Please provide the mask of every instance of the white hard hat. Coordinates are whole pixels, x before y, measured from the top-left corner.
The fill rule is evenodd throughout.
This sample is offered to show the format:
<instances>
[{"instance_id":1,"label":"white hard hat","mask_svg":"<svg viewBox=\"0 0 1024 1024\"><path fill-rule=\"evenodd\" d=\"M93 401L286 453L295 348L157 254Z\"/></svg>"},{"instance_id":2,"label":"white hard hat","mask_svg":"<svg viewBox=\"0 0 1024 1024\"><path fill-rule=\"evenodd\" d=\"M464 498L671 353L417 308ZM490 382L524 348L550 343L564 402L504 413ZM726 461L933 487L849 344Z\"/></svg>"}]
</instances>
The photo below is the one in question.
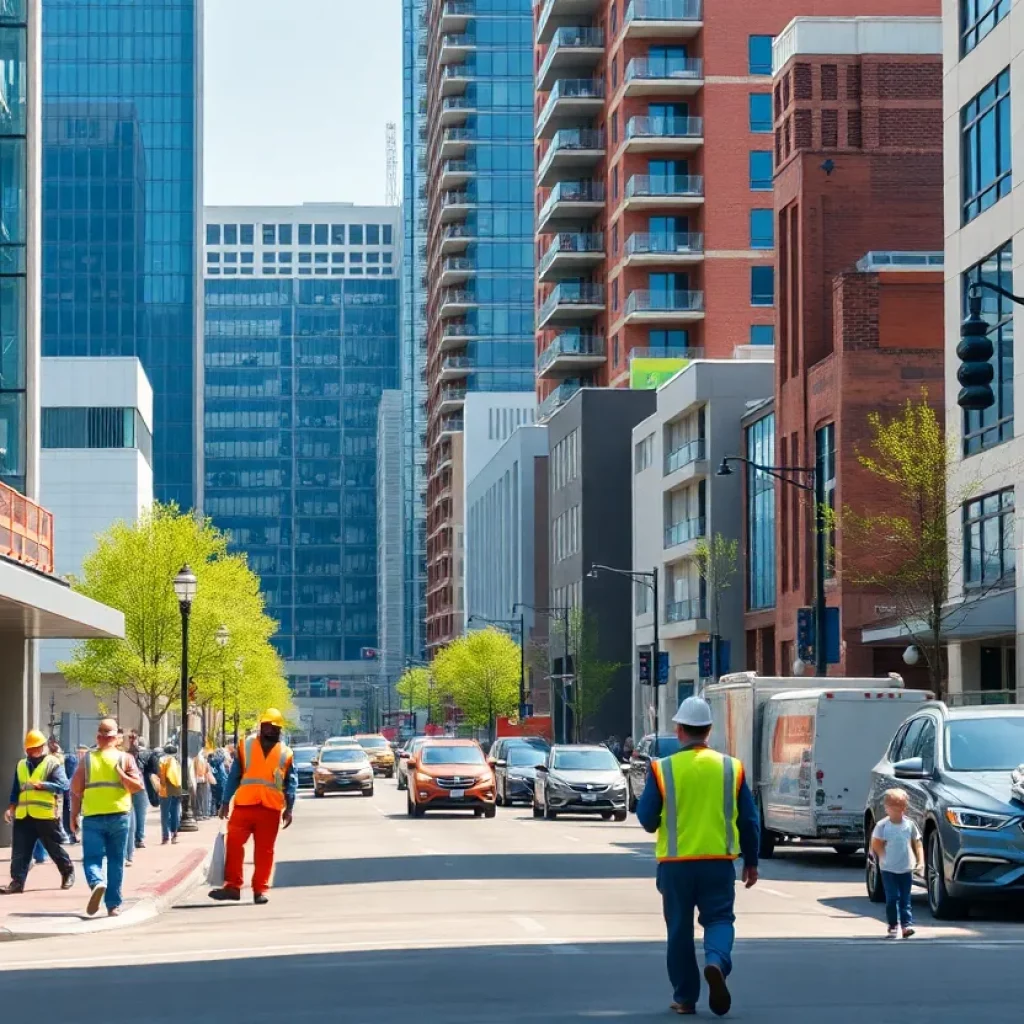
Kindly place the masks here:
<instances>
[{"instance_id":1,"label":"white hard hat","mask_svg":"<svg viewBox=\"0 0 1024 1024\"><path fill-rule=\"evenodd\" d=\"M712 725L712 714L710 706L702 697L691 696L684 699L672 720L673 722L687 727L698 728L704 728Z\"/></svg>"}]
</instances>

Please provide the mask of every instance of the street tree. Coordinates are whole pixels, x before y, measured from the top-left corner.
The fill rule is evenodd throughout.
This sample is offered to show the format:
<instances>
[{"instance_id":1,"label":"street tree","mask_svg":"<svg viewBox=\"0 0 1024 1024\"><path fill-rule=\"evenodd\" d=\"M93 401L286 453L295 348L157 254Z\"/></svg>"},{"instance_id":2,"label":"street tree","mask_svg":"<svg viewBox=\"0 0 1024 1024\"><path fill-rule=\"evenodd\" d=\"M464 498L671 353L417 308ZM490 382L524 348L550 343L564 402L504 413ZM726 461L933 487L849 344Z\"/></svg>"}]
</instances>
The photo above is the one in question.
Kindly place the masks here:
<instances>
[{"instance_id":1,"label":"street tree","mask_svg":"<svg viewBox=\"0 0 1024 1024\"><path fill-rule=\"evenodd\" d=\"M426 710L430 699L431 677L429 669L425 667L411 667L406 669L396 684L395 688L400 700L401 707L413 710Z\"/></svg>"},{"instance_id":2,"label":"street tree","mask_svg":"<svg viewBox=\"0 0 1024 1024\"><path fill-rule=\"evenodd\" d=\"M623 664L600 657L599 631L595 617L580 607L571 607L566 618L553 620L551 631L554 635L551 646L554 653L565 649L566 620L568 629L568 645L572 675L569 705L572 709L576 741L582 741L587 737L590 724L601 709L617 673L623 668Z\"/></svg>"},{"instance_id":3,"label":"street tree","mask_svg":"<svg viewBox=\"0 0 1024 1024\"><path fill-rule=\"evenodd\" d=\"M705 590L711 605L712 673L717 677L719 660L718 647L721 618L721 602L724 592L730 588L738 570L738 540L715 533L709 542L707 538L701 538L697 543L694 556L698 572L705 585Z\"/></svg>"}]
</instances>

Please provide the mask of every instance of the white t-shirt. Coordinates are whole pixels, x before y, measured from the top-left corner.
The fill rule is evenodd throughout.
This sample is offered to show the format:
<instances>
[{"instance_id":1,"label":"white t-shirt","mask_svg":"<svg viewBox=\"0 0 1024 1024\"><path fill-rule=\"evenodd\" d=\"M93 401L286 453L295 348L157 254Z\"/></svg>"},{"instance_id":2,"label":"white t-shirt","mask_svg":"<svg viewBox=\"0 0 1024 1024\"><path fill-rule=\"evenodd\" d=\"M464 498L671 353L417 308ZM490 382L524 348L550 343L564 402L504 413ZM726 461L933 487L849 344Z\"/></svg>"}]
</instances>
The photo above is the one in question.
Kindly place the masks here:
<instances>
[{"instance_id":1,"label":"white t-shirt","mask_svg":"<svg viewBox=\"0 0 1024 1024\"><path fill-rule=\"evenodd\" d=\"M921 835L919 828L909 817L905 816L901 822L893 822L887 816L875 826L871 837L885 841L885 849L880 858L880 868L885 871L901 874L913 871L916 861L912 846L914 840L920 841Z\"/></svg>"}]
</instances>

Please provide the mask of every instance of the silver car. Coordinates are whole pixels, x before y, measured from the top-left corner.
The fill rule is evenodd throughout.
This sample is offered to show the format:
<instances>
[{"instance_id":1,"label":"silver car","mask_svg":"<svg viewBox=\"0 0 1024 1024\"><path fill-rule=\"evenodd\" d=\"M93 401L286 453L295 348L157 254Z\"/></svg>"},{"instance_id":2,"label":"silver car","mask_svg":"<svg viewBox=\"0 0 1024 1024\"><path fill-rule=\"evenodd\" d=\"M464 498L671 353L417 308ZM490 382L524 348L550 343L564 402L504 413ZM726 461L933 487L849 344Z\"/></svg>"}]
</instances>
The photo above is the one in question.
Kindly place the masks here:
<instances>
[{"instance_id":1,"label":"silver car","mask_svg":"<svg viewBox=\"0 0 1024 1024\"><path fill-rule=\"evenodd\" d=\"M865 819L865 846L870 850L870 836L876 822L885 816L884 793L891 788L902 787L909 795L908 813L922 830L926 864L924 877L916 880L927 885L929 906L935 918L950 919L966 911L971 902L1024 894L1024 805L1011 798L1011 773L1024 759L1024 708L1000 707L949 708L939 702L930 704L902 724L872 774ZM866 881L869 897L873 902L884 902L880 873L874 856L867 855Z\"/></svg>"},{"instance_id":2,"label":"silver car","mask_svg":"<svg viewBox=\"0 0 1024 1024\"><path fill-rule=\"evenodd\" d=\"M534 785L533 816L554 819L561 813L601 814L602 818L625 822L627 815L627 789L624 768L605 745L554 745L541 764L539 758Z\"/></svg>"}]
</instances>

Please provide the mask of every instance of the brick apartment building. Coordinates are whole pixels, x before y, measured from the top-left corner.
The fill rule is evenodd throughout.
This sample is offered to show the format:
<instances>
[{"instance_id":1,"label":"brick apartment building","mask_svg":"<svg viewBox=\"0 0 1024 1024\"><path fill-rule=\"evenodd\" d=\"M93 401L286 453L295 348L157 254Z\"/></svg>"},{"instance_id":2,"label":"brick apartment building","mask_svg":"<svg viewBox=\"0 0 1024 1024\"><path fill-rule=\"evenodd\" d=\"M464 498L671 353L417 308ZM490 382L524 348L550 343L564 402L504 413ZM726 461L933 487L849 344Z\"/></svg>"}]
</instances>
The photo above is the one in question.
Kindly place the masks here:
<instances>
[{"instance_id":1,"label":"brick apartment building","mask_svg":"<svg viewBox=\"0 0 1024 1024\"><path fill-rule=\"evenodd\" d=\"M799 18L775 41L775 197L778 287L774 457L777 464L811 466L819 456L825 470L827 496L836 509L856 499L860 511L870 511L875 478L858 464L857 451L867 448L869 412L891 413L925 386L936 409L943 409L943 287L942 48L940 19L926 18ZM776 563L775 665L789 675L795 658L796 610L814 603L813 504L797 489L778 484L775 495ZM843 644L836 674L873 675L895 670L914 678L901 659L904 646L868 648L861 641L861 627L885 617L886 595L859 590L842 580L842 537L835 538L838 573L827 581L827 603L839 607ZM747 644L764 661L763 644Z\"/></svg>"}]
</instances>

